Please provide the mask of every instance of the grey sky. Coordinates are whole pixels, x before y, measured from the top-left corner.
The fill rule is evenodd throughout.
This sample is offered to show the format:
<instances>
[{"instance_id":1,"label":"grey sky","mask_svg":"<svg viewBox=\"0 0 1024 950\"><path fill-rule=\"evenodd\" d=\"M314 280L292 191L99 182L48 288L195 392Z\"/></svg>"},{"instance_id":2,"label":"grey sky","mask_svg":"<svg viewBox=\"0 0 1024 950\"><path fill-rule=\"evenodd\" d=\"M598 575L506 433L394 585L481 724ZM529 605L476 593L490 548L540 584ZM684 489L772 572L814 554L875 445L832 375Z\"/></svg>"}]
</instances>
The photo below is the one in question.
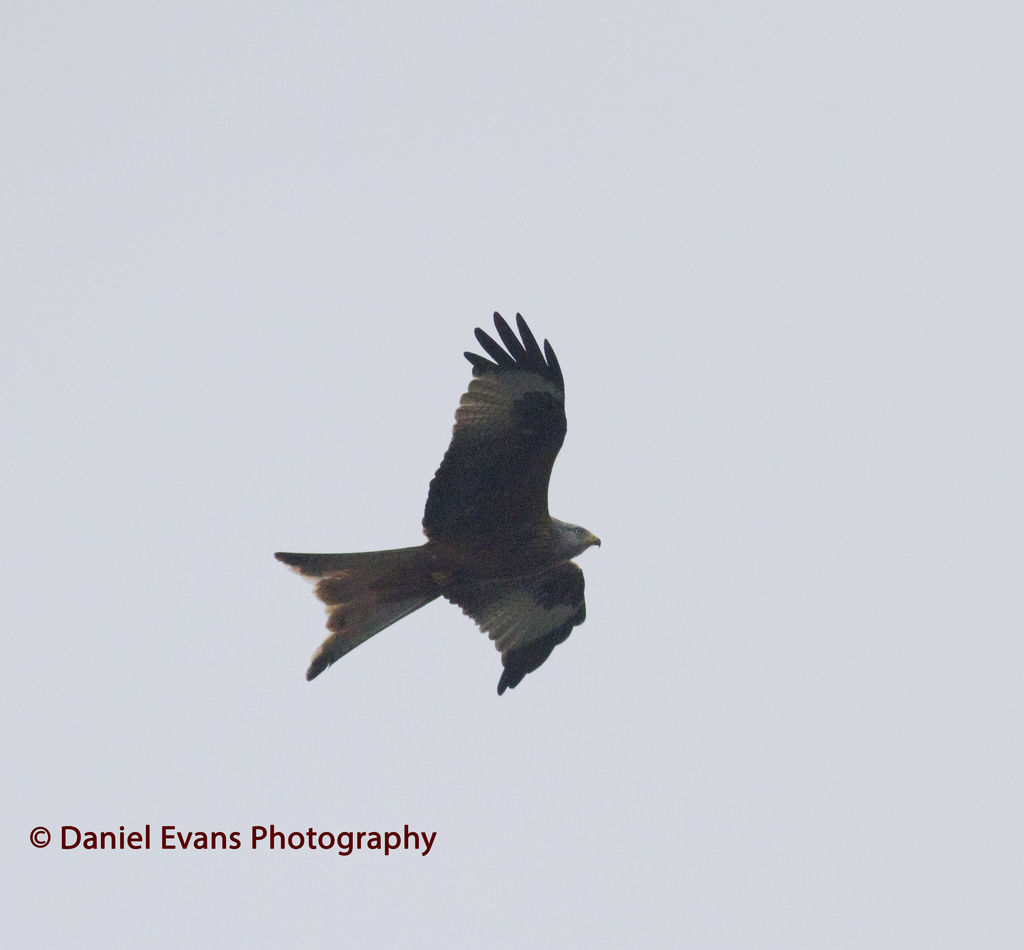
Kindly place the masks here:
<instances>
[{"instance_id":1,"label":"grey sky","mask_svg":"<svg viewBox=\"0 0 1024 950\"><path fill-rule=\"evenodd\" d=\"M3 663L5 924L19 946L370 946L1019 947L1024 939L1022 464L1021 16L1011 4L738 4L414 5L8 4L0 37L3 126L0 398L5 407ZM524 316L556 349L566 378L569 433L552 478L551 512L596 531L604 545L583 555L589 618L539 671L498 699L499 655L458 609L438 601L372 640L309 685L303 671L324 634L322 609L272 551L368 549L418 544L423 503L470 372L462 354L495 309ZM430 855L264 851L88 853L30 846L31 828L241 830L271 823L284 830L436 831Z\"/></svg>"}]
</instances>

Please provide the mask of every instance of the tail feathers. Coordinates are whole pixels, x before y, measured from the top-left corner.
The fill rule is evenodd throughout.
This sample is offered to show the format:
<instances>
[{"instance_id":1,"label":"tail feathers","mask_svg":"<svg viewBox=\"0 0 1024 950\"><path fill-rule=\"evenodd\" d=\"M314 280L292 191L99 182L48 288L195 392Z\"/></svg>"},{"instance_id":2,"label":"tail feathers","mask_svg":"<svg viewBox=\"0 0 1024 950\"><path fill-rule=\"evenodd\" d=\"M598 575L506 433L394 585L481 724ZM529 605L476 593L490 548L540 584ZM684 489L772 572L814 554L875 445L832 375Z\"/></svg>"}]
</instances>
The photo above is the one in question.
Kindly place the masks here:
<instances>
[{"instance_id":1,"label":"tail feathers","mask_svg":"<svg viewBox=\"0 0 1024 950\"><path fill-rule=\"evenodd\" d=\"M434 599L439 594L431 579L429 563L423 546L412 548L344 554L316 554L278 553L274 556L308 578L316 580L316 595L327 605L328 615L327 627L331 632L314 656L305 677L311 681L333 663L367 639Z\"/></svg>"},{"instance_id":2,"label":"tail feathers","mask_svg":"<svg viewBox=\"0 0 1024 950\"><path fill-rule=\"evenodd\" d=\"M312 680L329 666L363 642L382 630L433 600L438 595L430 594L387 602L377 600L371 591L345 602L328 607L329 616L327 627L333 632L322 644L313 657L306 674L306 680Z\"/></svg>"},{"instance_id":3,"label":"tail feathers","mask_svg":"<svg viewBox=\"0 0 1024 950\"><path fill-rule=\"evenodd\" d=\"M275 558L291 567L301 575L314 578L325 577L340 571L355 571L377 575L385 571L399 569L408 569L417 565L423 560L423 545L416 547L369 552L324 554L280 552L275 554Z\"/></svg>"}]
</instances>

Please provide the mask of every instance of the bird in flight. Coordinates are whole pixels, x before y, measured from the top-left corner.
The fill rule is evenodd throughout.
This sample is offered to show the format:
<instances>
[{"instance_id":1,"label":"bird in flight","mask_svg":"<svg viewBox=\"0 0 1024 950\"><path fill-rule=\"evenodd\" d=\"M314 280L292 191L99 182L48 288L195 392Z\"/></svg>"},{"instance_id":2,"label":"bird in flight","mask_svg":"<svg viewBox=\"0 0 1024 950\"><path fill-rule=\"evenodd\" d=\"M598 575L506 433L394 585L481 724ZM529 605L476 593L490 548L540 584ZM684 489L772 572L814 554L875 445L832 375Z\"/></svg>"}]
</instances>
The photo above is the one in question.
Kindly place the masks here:
<instances>
[{"instance_id":1,"label":"bird in flight","mask_svg":"<svg viewBox=\"0 0 1024 950\"><path fill-rule=\"evenodd\" d=\"M556 355L546 339L542 350L521 314L516 316L519 337L497 312L493 322L504 347L478 327L474 334L489 358L467 351L473 377L457 408L451 442L429 488L422 525L428 542L416 547L360 553L316 554L278 552L275 557L315 583L316 594L327 606L329 636L314 655L305 678L310 681L362 642L441 595L463 609L493 641L501 654L503 669L497 689L499 695L537 669L585 618L584 575L571 559L601 541L587 529L550 517L547 500L550 473L566 433L563 377Z\"/></svg>"}]
</instances>

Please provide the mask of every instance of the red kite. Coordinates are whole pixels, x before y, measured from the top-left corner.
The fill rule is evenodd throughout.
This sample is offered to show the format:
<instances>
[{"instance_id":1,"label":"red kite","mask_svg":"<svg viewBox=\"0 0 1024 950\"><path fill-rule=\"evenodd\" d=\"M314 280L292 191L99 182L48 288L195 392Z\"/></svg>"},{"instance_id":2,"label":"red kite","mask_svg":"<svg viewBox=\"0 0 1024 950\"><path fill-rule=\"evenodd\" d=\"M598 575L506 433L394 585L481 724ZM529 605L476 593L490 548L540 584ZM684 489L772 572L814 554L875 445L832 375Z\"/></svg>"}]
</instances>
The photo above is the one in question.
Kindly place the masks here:
<instances>
[{"instance_id":1,"label":"red kite","mask_svg":"<svg viewBox=\"0 0 1024 950\"><path fill-rule=\"evenodd\" d=\"M316 583L316 594L327 606L330 635L315 654L306 675L309 681L365 640L441 595L464 610L494 642L502 656L503 670L497 688L499 695L539 667L585 618L584 573L571 559L601 541L586 529L550 517L546 498L551 470L566 433L563 376L554 351L545 339L543 352L521 314L516 317L520 338L497 312L493 321L505 348L477 327L475 336L490 358L467 352L473 377L457 408L451 443L430 485L422 524L428 542L418 547L362 553L334 554L276 553L275 557Z\"/></svg>"}]
</instances>

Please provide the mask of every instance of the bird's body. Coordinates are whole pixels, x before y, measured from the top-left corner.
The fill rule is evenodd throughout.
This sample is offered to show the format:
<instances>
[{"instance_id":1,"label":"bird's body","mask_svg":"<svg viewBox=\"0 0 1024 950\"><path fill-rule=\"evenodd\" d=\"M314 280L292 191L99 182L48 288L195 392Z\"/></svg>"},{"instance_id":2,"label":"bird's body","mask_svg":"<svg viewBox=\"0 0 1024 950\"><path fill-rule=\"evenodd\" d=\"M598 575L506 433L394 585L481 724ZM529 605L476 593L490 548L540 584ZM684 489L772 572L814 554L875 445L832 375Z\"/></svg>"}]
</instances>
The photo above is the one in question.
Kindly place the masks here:
<instances>
[{"instance_id":1,"label":"bird's body","mask_svg":"<svg viewBox=\"0 0 1024 950\"><path fill-rule=\"evenodd\" d=\"M327 606L330 635L314 657L306 678L311 679L364 640L441 595L461 607L496 641L505 667L498 687L499 694L538 667L585 617L583 574L570 559L600 541L587 530L550 517L547 507L547 489L552 465L565 436L564 385L558 361L546 340L543 353L522 317L516 316L522 343L497 313L494 322L506 350L478 328L477 339L493 360L467 353L475 376L460 402L451 443L429 489L423 523L428 542L418 547L348 554L279 553L274 556L316 582L316 593Z\"/></svg>"}]
</instances>

